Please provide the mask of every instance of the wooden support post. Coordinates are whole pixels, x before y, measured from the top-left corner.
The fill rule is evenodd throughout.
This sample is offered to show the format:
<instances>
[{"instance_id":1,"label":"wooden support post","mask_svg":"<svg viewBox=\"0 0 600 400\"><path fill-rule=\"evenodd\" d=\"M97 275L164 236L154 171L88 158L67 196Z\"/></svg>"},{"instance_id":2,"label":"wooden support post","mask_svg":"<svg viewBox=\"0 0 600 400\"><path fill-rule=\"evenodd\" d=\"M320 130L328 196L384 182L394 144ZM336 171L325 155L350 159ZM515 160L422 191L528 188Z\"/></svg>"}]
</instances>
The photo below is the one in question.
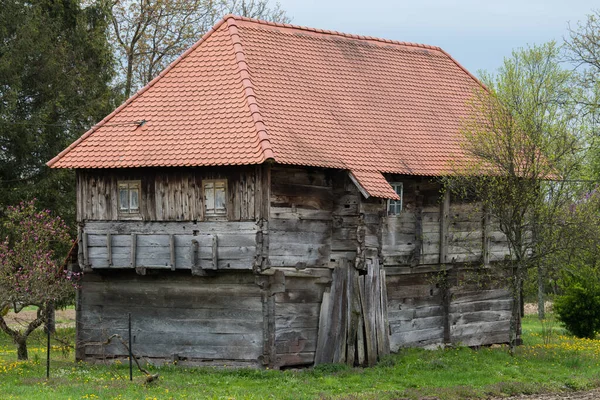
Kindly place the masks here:
<instances>
[{"instance_id":1,"label":"wooden support post","mask_svg":"<svg viewBox=\"0 0 600 400\"><path fill-rule=\"evenodd\" d=\"M83 257L84 264L83 267L84 271L88 271L90 270L89 257L88 240L88 236L87 232L84 232L82 236Z\"/></svg>"},{"instance_id":2,"label":"wooden support post","mask_svg":"<svg viewBox=\"0 0 600 400\"><path fill-rule=\"evenodd\" d=\"M216 270L217 268L218 270L218 237L215 233L215 235L212 235L212 269Z\"/></svg>"},{"instance_id":3,"label":"wooden support post","mask_svg":"<svg viewBox=\"0 0 600 400\"><path fill-rule=\"evenodd\" d=\"M416 219L415 224L415 246L411 256L411 266L415 267L421 263L423 244L423 196L419 194L419 192L417 189L416 198L416 204L415 215Z\"/></svg>"},{"instance_id":4,"label":"wooden support post","mask_svg":"<svg viewBox=\"0 0 600 400\"><path fill-rule=\"evenodd\" d=\"M199 264L198 254L199 250L199 243L197 240L193 239L191 242L190 252L191 264L191 269L192 275L204 275L204 274Z\"/></svg>"},{"instance_id":5,"label":"wooden support post","mask_svg":"<svg viewBox=\"0 0 600 400\"><path fill-rule=\"evenodd\" d=\"M443 340L445 344L451 344L450 319L450 309L451 295L450 291L448 275L450 272L446 270L444 273L445 274L442 282L441 283L442 309Z\"/></svg>"},{"instance_id":6,"label":"wooden support post","mask_svg":"<svg viewBox=\"0 0 600 400\"><path fill-rule=\"evenodd\" d=\"M440 236L439 259L439 263L442 265L447 262L448 242L448 225L450 209L450 196L449 189L445 188L443 200L440 206Z\"/></svg>"},{"instance_id":7,"label":"wooden support post","mask_svg":"<svg viewBox=\"0 0 600 400\"><path fill-rule=\"evenodd\" d=\"M175 271L176 267L176 263L175 244L175 238L173 234L169 234L170 250L170 267L172 271Z\"/></svg>"},{"instance_id":8,"label":"wooden support post","mask_svg":"<svg viewBox=\"0 0 600 400\"><path fill-rule=\"evenodd\" d=\"M132 268L136 268L136 263L137 243L137 234L133 233L131 235L131 248L130 253L131 251L130 258L130 265Z\"/></svg>"},{"instance_id":9,"label":"wooden support post","mask_svg":"<svg viewBox=\"0 0 600 400\"><path fill-rule=\"evenodd\" d=\"M107 257L108 266L110 267L113 265L112 258L112 241L111 234L110 232L106 234Z\"/></svg>"},{"instance_id":10,"label":"wooden support post","mask_svg":"<svg viewBox=\"0 0 600 400\"><path fill-rule=\"evenodd\" d=\"M482 239L483 243L482 254L483 264L487 266L490 261L490 244L491 238L490 232L491 228L490 225L491 219L490 215L489 210L484 209L483 214L482 225L483 223L482 231L482 235L483 235Z\"/></svg>"}]
</instances>

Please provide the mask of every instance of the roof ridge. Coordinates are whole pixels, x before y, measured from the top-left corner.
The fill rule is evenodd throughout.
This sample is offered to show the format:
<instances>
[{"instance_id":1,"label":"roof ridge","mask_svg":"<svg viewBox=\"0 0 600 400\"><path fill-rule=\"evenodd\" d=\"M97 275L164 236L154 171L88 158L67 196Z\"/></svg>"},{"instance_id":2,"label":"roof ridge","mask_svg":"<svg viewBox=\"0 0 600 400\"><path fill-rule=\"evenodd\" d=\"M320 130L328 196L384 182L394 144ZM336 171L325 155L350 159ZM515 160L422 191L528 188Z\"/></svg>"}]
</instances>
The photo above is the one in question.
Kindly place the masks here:
<instances>
[{"instance_id":1,"label":"roof ridge","mask_svg":"<svg viewBox=\"0 0 600 400\"><path fill-rule=\"evenodd\" d=\"M56 156L45 164L50 167L61 159L65 155L96 131L108 122L113 117L124 108L133 102L137 98L149 89L167 73L210 37L216 30L218 30L225 21L225 17L220 20L210 29L192 46L178 57L147 84L130 97L112 112L91 128Z\"/></svg>"},{"instance_id":2,"label":"roof ridge","mask_svg":"<svg viewBox=\"0 0 600 400\"><path fill-rule=\"evenodd\" d=\"M246 100L250 110L251 115L255 125L260 146L261 146L265 160L270 159L275 159L274 153L266 129L266 127L257 102L253 84L251 80L249 70L238 29L235 23L235 17L228 15L223 18L226 22L233 45L239 73L242 80L242 85L244 89Z\"/></svg>"},{"instance_id":3,"label":"roof ridge","mask_svg":"<svg viewBox=\"0 0 600 400\"><path fill-rule=\"evenodd\" d=\"M374 41L383 43L400 45L441 51L445 53L441 47L413 42L407 42L387 39L364 35L349 34L342 32L309 27L305 26L286 23L280 23L246 17L230 14L228 14L223 18L227 20L232 19L243 21L251 22L263 25L295 29L324 34L356 39Z\"/></svg>"}]
</instances>

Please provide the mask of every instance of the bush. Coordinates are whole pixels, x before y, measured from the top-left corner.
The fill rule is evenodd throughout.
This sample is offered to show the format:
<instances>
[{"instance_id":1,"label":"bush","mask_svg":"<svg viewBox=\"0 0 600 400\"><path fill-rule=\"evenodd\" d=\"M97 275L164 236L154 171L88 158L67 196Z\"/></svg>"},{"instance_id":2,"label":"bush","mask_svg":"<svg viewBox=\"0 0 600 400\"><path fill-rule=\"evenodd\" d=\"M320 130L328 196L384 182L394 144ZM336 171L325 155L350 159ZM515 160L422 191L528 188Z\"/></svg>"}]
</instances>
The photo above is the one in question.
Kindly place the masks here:
<instances>
[{"instance_id":1,"label":"bush","mask_svg":"<svg viewBox=\"0 0 600 400\"><path fill-rule=\"evenodd\" d=\"M557 297L554 304L554 310L558 318L565 326L568 331L579 338L593 338L600 329L600 286L598 272L588 268L584 268L577 276L574 276L569 279L564 290L564 295Z\"/></svg>"}]
</instances>

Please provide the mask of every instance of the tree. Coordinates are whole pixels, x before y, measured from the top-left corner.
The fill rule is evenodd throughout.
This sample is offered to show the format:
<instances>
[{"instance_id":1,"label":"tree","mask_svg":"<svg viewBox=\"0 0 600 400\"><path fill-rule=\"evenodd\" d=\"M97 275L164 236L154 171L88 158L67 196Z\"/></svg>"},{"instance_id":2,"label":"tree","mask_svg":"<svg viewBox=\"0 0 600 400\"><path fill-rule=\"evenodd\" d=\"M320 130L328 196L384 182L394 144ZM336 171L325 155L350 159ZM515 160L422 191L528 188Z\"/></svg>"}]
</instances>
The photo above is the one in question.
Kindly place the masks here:
<instances>
[{"instance_id":1,"label":"tree","mask_svg":"<svg viewBox=\"0 0 600 400\"><path fill-rule=\"evenodd\" d=\"M600 10L596 10L589 14L584 22L578 22L576 27L569 26L568 36L565 40L565 50L566 59L574 65L577 79L577 89L574 93L574 99L578 104L580 113L588 127L587 143L590 153L586 164L588 168L587 178L600 182L600 61Z\"/></svg>"},{"instance_id":2,"label":"tree","mask_svg":"<svg viewBox=\"0 0 600 400\"><path fill-rule=\"evenodd\" d=\"M0 245L0 310L12 309L17 313L27 306L37 306L37 317L22 330L9 327L0 313L0 328L11 337L17 345L18 360L28 360L27 338L33 331L47 321L53 307L63 305L73 298L78 274L65 270L62 263L72 242L66 225L61 218L52 216L49 210L40 211L36 210L35 200L12 207L7 207L5 227L9 234Z\"/></svg>"},{"instance_id":3,"label":"tree","mask_svg":"<svg viewBox=\"0 0 600 400\"><path fill-rule=\"evenodd\" d=\"M270 7L269 0L114 0L112 4L112 36L116 45L115 50L123 81L124 96L129 97L133 91L137 90L146 84L165 68L180 54L198 40L224 13L235 13L243 16L266 19L278 22L289 22L289 19L277 2L274 7Z\"/></svg>"},{"instance_id":4,"label":"tree","mask_svg":"<svg viewBox=\"0 0 600 400\"><path fill-rule=\"evenodd\" d=\"M75 200L75 184L73 171L48 169L45 164L113 108L115 97L110 85L113 75L111 51L106 37L109 9L104 1L92 1L84 7L81 0L5 0L0 8L0 218L5 205L36 197L43 206L55 210L74 226Z\"/></svg>"},{"instance_id":5,"label":"tree","mask_svg":"<svg viewBox=\"0 0 600 400\"><path fill-rule=\"evenodd\" d=\"M570 72L562 69L559 63L559 49L554 42L515 51L511 58L506 59L496 75L484 74L481 79L488 88L476 91L471 105L471 114L465 119L462 131L464 149L468 156L468 161L455 165L454 174L447 178L446 185L457 194L477 198L506 237L510 254L500 266L504 268L510 278L513 300L510 334L511 352L515 349L520 314L521 292L525 275L530 268L537 267L542 274L543 259L560 246L555 227L561 222L559 214L572 195L569 180L578 171L580 151L577 134L577 119L570 102L572 76Z\"/></svg>"}]
</instances>

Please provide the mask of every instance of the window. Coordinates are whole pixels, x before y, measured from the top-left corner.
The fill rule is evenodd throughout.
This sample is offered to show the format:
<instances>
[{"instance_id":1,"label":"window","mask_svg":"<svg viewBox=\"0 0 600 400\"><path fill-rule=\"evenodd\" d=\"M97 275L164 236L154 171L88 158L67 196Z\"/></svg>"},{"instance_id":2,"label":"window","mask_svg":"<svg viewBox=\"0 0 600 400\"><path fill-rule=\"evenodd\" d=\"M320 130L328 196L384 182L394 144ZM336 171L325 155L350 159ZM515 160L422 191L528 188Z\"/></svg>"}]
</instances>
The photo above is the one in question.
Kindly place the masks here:
<instances>
[{"instance_id":1,"label":"window","mask_svg":"<svg viewBox=\"0 0 600 400\"><path fill-rule=\"evenodd\" d=\"M403 183L390 183L395 192L400 196L400 200L388 200L388 215L399 215L402 210L403 206Z\"/></svg>"},{"instance_id":2,"label":"window","mask_svg":"<svg viewBox=\"0 0 600 400\"><path fill-rule=\"evenodd\" d=\"M205 208L205 214L207 217L224 216L226 215L226 193L227 181L223 179L224 180L204 180L203 185Z\"/></svg>"},{"instance_id":3,"label":"window","mask_svg":"<svg viewBox=\"0 0 600 400\"><path fill-rule=\"evenodd\" d=\"M140 181L118 181L118 187L119 193L118 197L119 213L122 214L139 214L140 186Z\"/></svg>"}]
</instances>

